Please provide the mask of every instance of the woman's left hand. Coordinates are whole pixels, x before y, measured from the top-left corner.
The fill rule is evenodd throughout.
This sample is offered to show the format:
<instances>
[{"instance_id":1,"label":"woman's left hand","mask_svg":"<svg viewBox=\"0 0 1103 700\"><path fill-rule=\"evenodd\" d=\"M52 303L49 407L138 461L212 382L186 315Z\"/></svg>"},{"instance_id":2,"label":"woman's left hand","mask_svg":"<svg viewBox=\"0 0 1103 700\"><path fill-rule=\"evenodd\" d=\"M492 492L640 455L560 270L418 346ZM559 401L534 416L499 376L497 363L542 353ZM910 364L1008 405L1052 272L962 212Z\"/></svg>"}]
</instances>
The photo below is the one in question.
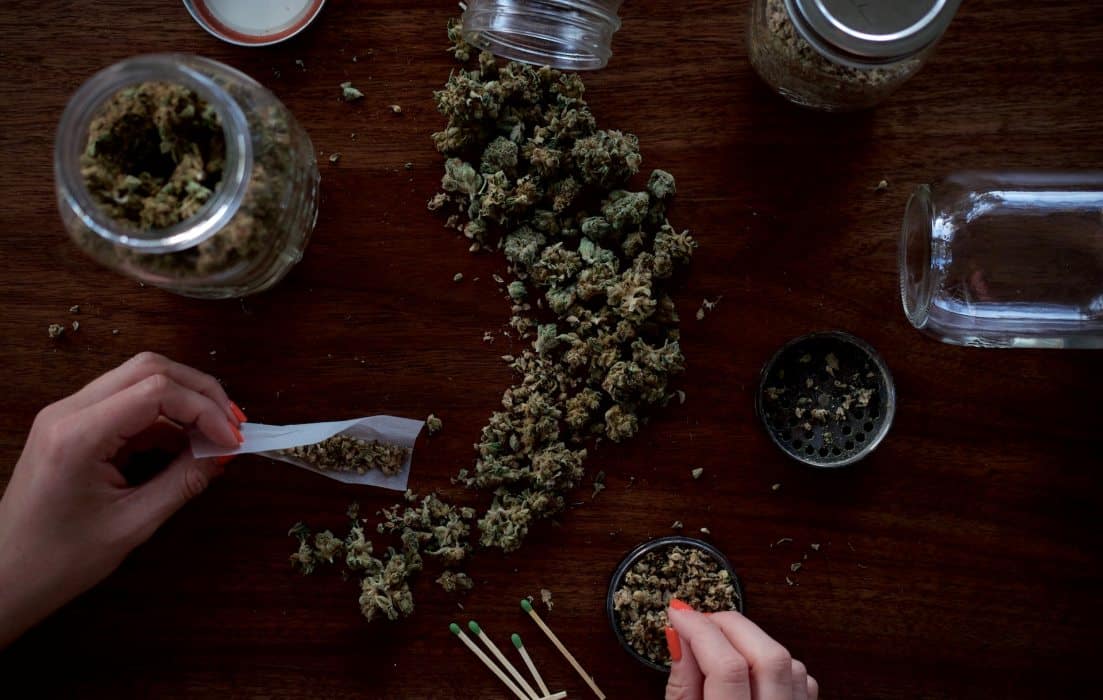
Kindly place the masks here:
<instances>
[{"instance_id":1,"label":"woman's left hand","mask_svg":"<svg viewBox=\"0 0 1103 700\"><path fill-rule=\"evenodd\" d=\"M132 549L149 538L168 517L200 492L222 471L222 463L214 459L195 459L186 448L165 468L142 485L131 486L116 464L158 429L194 427L220 446L235 447L242 441L238 427L245 417L213 377L152 353L142 353L73 394L45 408L36 416L25 447L0 502L0 650L37 622L111 573Z\"/></svg>"}]
</instances>

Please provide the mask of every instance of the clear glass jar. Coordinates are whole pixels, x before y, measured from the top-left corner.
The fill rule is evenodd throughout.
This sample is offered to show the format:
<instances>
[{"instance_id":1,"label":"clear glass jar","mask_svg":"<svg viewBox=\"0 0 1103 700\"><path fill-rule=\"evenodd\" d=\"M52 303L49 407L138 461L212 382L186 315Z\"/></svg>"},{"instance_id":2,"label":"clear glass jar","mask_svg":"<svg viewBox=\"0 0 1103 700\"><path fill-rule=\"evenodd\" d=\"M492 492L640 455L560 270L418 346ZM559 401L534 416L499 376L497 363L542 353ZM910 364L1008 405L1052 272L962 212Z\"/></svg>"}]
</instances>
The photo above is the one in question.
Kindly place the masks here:
<instances>
[{"instance_id":1,"label":"clear glass jar","mask_svg":"<svg viewBox=\"0 0 1103 700\"><path fill-rule=\"evenodd\" d=\"M507 59L573 71L599 69L606 66L611 55L611 38L621 25L617 12L623 0L468 0L462 18L463 38L473 46Z\"/></svg>"},{"instance_id":2,"label":"clear glass jar","mask_svg":"<svg viewBox=\"0 0 1103 700\"><path fill-rule=\"evenodd\" d=\"M99 72L77 90L62 115L55 147L55 179L60 213L73 242L101 263L148 284L187 296L203 298L230 298L259 292L275 284L301 259L317 217L319 174L311 140L284 105L269 91L245 74L220 63L197 56L158 54L131 58ZM110 177L97 175L97 150L107 148L90 136L93 127L106 129L105 124L139 123L151 139L159 137L156 124L145 117L126 114L112 122L106 113L113 101L147 90L183 85L214 111L209 124L220 122L224 144L218 181L208 190L189 180L186 193L197 191L194 214L163 228L141 224L108 211L134 206L145 214L140 200L128 202L136 188L146 187L154 170L176 175L183 162L174 151L169 162L143 151L140 158L119 154L118 190L107 189ZM215 178L213 164L198 178ZM161 135L160 154L171 153ZM88 183L97 182L96 196Z\"/></svg>"},{"instance_id":3,"label":"clear glass jar","mask_svg":"<svg viewBox=\"0 0 1103 700\"><path fill-rule=\"evenodd\" d=\"M898 248L902 306L909 321L924 333L949 344L985 347L1103 348L1103 171L1076 173L1017 173L959 172L937 183L918 187L908 202Z\"/></svg>"},{"instance_id":4,"label":"clear glass jar","mask_svg":"<svg viewBox=\"0 0 1103 700\"><path fill-rule=\"evenodd\" d=\"M918 71L953 18L961 0L898 0L856 4L851 0L752 0L747 39L749 58L757 73L773 90L798 105L826 111L848 111L868 108L885 99Z\"/></svg>"}]
</instances>

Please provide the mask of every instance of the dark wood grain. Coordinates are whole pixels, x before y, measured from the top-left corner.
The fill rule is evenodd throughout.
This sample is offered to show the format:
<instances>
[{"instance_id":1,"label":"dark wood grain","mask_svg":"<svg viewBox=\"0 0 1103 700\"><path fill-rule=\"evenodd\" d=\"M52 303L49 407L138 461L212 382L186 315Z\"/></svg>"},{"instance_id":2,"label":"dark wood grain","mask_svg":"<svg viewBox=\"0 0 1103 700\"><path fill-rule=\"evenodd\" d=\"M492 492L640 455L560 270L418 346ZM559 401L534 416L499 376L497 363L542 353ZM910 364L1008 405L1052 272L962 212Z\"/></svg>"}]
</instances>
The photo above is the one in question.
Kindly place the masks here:
<instances>
[{"instance_id":1,"label":"dark wood grain","mask_svg":"<svg viewBox=\"0 0 1103 700\"><path fill-rule=\"evenodd\" d=\"M349 487L259 459L244 458L105 581L0 655L0 677L8 697L504 697L499 686L447 633L448 621L473 617L501 641L519 631L552 685L583 699L587 690L517 609L516 599L549 587L557 606L545 616L612 698L660 696L663 679L639 668L618 648L602 611L606 580L625 551L683 519L688 529L706 527L744 576L750 615L803 659L831 698L1071 697L1096 686L1103 577L1099 515L1103 381L1097 353L960 350L924 339L906 323L898 304L895 237L909 189L960 167L1099 167L1103 30L1096 2L966 2L930 64L892 100L868 113L836 117L799 111L757 83L744 53L746 3L629 1L610 68L586 77L590 102L602 125L638 133L647 166L667 168L679 178L673 223L693 230L703 246L677 302L683 315L687 402L657 416L638 440L599 448L588 465L607 473L608 489L591 502L587 485L559 523L539 525L523 550L509 557L481 551L471 566L478 587L458 605L425 578L417 583L418 614L402 625L366 625L357 612L355 585L330 574L303 579L289 569L287 528L298 519L336 528L354 498L371 511L393 502L393 495ZM442 30L454 2L331 2L309 32L266 50L232 47L204 34L176 0L79 2L7 0L0 8L0 228L3 235L0 316L0 473L6 481L36 410L141 350L155 350L218 375L254 420L277 424L385 413L444 417L444 434L418 445L412 486L449 489L448 476L473 460L471 445L511 378L499 355L517 348L481 338L506 323L508 310L489 277L505 267L498 256L473 256L424 209L442 168L427 135L441 125L431 95L452 69ZM97 268L68 242L56 213L50 168L54 129L68 96L95 70L134 54L165 50L199 53L241 68L269 86L304 123L320 153L342 152L338 166L324 162L321 215L305 260L277 289L256 298L214 303L181 299ZM880 349L895 375L900 401L895 427L876 455L850 470L821 474L787 461L770 444L752 414L752 389L761 365L779 344L802 333L831 327L853 331ZM81 331L53 343L45 331L81 305ZM352 106L335 100L340 81L352 80L367 96ZM702 297L724 299L702 323L692 317ZM811 553L791 588L784 578L803 553Z\"/></svg>"}]
</instances>

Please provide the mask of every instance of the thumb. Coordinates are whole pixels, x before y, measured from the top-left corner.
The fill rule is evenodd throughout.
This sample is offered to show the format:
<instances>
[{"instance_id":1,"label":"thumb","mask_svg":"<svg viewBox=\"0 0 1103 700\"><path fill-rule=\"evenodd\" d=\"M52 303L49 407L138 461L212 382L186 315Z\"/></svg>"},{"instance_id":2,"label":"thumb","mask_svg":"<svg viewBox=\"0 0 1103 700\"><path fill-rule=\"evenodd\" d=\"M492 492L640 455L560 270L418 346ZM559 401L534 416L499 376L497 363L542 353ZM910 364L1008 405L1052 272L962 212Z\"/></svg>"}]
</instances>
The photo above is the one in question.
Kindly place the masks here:
<instances>
[{"instance_id":1,"label":"thumb","mask_svg":"<svg viewBox=\"0 0 1103 700\"><path fill-rule=\"evenodd\" d=\"M670 648L672 659L668 681L665 693L665 700L702 700L704 678L688 641L680 638L677 631L670 626L667 631L667 641Z\"/></svg>"},{"instance_id":2,"label":"thumb","mask_svg":"<svg viewBox=\"0 0 1103 700\"><path fill-rule=\"evenodd\" d=\"M141 534L141 541L148 539L158 527L185 504L206 490L210 482L222 474L227 458L221 457L199 459L193 456L189 450L185 450L159 474L135 490L133 497L131 515L134 529Z\"/></svg>"}]
</instances>

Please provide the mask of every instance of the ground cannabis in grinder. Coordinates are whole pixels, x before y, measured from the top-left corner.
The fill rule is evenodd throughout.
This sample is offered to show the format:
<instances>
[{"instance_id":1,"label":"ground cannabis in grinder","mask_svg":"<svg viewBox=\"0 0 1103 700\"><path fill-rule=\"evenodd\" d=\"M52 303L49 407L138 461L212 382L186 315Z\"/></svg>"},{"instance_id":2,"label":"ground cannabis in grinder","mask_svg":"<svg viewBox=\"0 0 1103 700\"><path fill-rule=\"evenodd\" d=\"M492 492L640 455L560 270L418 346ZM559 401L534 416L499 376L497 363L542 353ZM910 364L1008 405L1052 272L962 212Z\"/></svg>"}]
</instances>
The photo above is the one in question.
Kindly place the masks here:
<instances>
[{"instance_id":1,"label":"ground cannabis in grinder","mask_svg":"<svg viewBox=\"0 0 1103 700\"><path fill-rule=\"evenodd\" d=\"M670 664L670 658L664 631L668 624L666 611L672 598L678 598L700 612L715 612L739 609L739 596L731 576L727 569L711 555L696 547L676 545L646 553L626 572L620 586L614 593L613 603L616 619L629 645L642 656L661 664Z\"/></svg>"}]
</instances>

